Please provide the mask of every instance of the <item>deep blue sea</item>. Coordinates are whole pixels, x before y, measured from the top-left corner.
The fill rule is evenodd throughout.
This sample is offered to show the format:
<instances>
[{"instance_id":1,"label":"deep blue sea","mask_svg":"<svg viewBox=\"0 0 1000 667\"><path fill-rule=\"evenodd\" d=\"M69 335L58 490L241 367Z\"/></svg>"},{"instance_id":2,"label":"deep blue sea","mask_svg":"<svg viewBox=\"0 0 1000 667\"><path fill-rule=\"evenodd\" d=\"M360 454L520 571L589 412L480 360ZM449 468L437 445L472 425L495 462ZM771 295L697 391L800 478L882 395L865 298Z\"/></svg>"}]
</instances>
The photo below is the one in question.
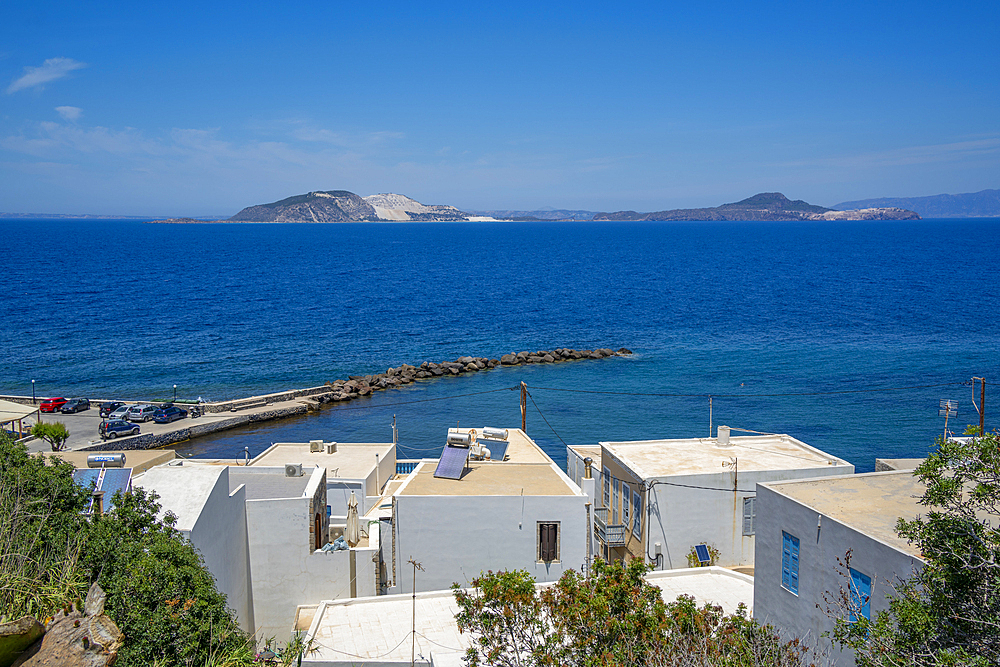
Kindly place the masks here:
<instances>
[{"instance_id":1,"label":"deep blue sea","mask_svg":"<svg viewBox=\"0 0 1000 667\"><path fill-rule=\"evenodd\" d=\"M628 347L636 353L629 358L504 369L416 384L302 417L195 441L183 450L195 455L227 455L288 440L388 441L393 413L399 424L401 456L437 455L449 426L516 426L521 421L517 391L484 392L527 383L535 405L529 403L528 432L559 462L565 461L563 441L576 444L613 440L706 436L709 432L708 395L713 395L713 423L759 431L787 433L871 471L875 457L924 456L944 426L937 404L942 397L960 401L954 431L977 421L969 378L987 377L987 429L997 426L993 387L1000 381L1000 219L815 223L784 222L327 224L227 224L155 225L132 221L24 220L0 220L4 256L0 278L0 393L30 394L34 378L38 395L141 398L178 397L216 399L308 386L410 363L554 348Z\"/></svg>"}]
</instances>

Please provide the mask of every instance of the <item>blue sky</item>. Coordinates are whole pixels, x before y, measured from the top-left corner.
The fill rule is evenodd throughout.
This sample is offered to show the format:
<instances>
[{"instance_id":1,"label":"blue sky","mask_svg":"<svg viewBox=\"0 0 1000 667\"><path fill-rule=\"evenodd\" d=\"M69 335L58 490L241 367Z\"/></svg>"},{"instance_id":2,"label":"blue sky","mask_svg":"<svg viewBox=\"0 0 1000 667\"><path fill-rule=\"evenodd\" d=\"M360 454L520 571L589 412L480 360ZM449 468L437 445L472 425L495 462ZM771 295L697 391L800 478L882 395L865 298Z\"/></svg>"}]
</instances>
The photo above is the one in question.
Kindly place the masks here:
<instances>
[{"instance_id":1,"label":"blue sky","mask_svg":"<svg viewBox=\"0 0 1000 667\"><path fill-rule=\"evenodd\" d=\"M231 215L242 207L312 190L346 189L357 193L398 192L422 201L474 209L546 207L609 210L711 206L770 190L823 205L867 197L932 195L1000 187L1000 7L996 2L636 3L258 3L65 3L40 1L5 4L0 23L0 211L137 215Z\"/></svg>"}]
</instances>

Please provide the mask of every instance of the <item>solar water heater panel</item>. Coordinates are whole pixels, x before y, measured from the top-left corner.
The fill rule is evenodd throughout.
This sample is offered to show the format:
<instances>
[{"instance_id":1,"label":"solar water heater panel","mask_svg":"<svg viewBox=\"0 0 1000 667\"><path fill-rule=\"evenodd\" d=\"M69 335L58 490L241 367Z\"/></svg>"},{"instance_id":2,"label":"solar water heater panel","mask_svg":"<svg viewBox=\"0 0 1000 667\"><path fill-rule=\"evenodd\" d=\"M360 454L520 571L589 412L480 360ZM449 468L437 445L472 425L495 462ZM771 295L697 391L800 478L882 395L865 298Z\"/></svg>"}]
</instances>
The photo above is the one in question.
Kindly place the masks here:
<instances>
[{"instance_id":1,"label":"solar water heater panel","mask_svg":"<svg viewBox=\"0 0 1000 667\"><path fill-rule=\"evenodd\" d=\"M75 469L72 474L73 481L87 491L93 490L98 481L101 470L99 469Z\"/></svg>"},{"instance_id":2,"label":"solar water heater panel","mask_svg":"<svg viewBox=\"0 0 1000 667\"><path fill-rule=\"evenodd\" d=\"M464 472L466 461L469 454L469 448L465 447L450 445L446 445L442 453L438 464L434 473L434 477L438 477L459 480Z\"/></svg>"},{"instance_id":3,"label":"solar water heater panel","mask_svg":"<svg viewBox=\"0 0 1000 667\"><path fill-rule=\"evenodd\" d=\"M696 554L701 564L708 564L712 561L706 544L700 544L695 546Z\"/></svg>"},{"instance_id":4,"label":"solar water heater panel","mask_svg":"<svg viewBox=\"0 0 1000 667\"><path fill-rule=\"evenodd\" d=\"M129 488L132 470L129 468L122 468L120 469L105 469L104 477L102 483L101 490L104 491L104 502L106 507L110 507L112 498L116 491L127 492Z\"/></svg>"}]
</instances>

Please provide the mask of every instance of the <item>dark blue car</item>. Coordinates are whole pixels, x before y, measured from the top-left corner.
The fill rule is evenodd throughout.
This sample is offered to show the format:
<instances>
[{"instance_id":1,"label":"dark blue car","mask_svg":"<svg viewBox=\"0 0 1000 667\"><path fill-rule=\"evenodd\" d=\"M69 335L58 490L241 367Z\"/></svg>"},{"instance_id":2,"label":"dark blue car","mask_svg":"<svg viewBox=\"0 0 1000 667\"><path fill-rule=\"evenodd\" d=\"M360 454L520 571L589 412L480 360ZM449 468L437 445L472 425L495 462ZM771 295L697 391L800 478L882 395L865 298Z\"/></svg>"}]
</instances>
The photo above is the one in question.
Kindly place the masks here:
<instances>
[{"instance_id":1,"label":"dark blue car","mask_svg":"<svg viewBox=\"0 0 1000 667\"><path fill-rule=\"evenodd\" d=\"M176 420L181 419L187 416L187 411L175 406L171 406L158 410L153 416L153 421L158 424L169 423Z\"/></svg>"}]
</instances>

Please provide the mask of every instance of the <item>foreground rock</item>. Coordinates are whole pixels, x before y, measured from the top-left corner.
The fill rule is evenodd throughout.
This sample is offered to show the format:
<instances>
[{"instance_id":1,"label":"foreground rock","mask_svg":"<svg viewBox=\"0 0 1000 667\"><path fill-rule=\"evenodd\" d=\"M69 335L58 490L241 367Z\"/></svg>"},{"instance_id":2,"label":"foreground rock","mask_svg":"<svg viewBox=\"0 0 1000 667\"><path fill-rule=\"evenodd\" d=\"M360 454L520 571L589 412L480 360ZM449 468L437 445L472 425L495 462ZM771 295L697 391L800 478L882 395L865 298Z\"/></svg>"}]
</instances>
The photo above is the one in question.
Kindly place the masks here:
<instances>
[{"instance_id":1,"label":"foreground rock","mask_svg":"<svg viewBox=\"0 0 1000 667\"><path fill-rule=\"evenodd\" d=\"M122 643L122 633L115 623L103 613L106 595L96 583L90 587L83 612L73 607L68 612L62 611L48 624L43 637L32 646L14 663L14 667L105 667L113 664Z\"/></svg>"}]
</instances>

